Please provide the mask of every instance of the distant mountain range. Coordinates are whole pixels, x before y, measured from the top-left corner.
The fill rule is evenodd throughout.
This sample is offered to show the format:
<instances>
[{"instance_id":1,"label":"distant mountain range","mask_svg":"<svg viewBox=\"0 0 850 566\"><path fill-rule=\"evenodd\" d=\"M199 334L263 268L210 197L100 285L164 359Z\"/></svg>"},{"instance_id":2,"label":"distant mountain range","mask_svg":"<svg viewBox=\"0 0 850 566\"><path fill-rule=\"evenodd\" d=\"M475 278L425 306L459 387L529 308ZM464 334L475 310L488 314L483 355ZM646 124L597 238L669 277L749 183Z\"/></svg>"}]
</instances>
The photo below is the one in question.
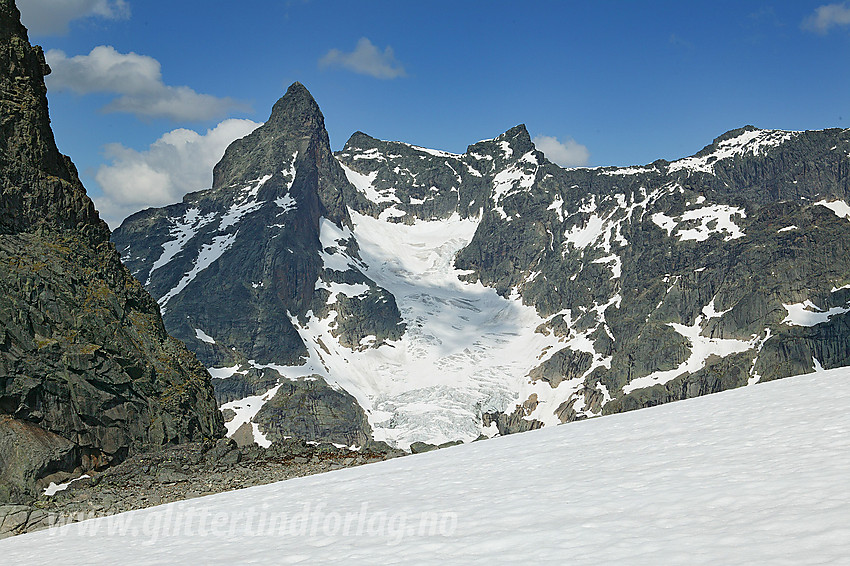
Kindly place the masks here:
<instances>
[{"instance_id":1,"label":"distant mountain range","mask_svg":"<svg viewBox=\"0 0 850 566\"><path fill-rule=\"evenodd\" d=\"M180 204L135 213L111 237L124 262L160 304L167 331L183 341L209 369L229 430L264 444L287 435L357 446L375 438L406 449L414 442L441 443L515 432L668 402L850 363L850 130L787 132L746 127L723 134L694 156L637 167L562 168L545 159L522 124L491 140L477 142L460 155L354 134L340 151L332 154L320 109L305 87L295 82L274 107L267 123L230 146L215 169L212 188L187 195Z\"/></svg>"}]
</instances>

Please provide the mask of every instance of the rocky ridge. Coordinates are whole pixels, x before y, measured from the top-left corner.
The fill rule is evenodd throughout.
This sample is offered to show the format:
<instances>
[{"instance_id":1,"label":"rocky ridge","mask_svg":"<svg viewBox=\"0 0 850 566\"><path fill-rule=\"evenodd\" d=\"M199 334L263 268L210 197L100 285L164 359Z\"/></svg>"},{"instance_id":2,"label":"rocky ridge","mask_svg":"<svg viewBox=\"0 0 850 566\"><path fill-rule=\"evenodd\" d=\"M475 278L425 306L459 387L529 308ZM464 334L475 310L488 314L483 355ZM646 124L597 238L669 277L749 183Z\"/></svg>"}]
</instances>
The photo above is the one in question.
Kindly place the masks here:
<instances>
[{"instance_id":1,"label":"rocky ridge","mask_svg":"<svg viewBox=\"0 0 850 566\"><path fill-rule=\"evenodd\" d=\"M229 432L248 422L258 440L277 426L254 416L282 390L274 377L298 381L314 375L355 398L369 422L356 430L405 448L420 440L435 443L518 431L662 403L849 363L848 316L850 309L850 205L850 130L787 132L748 127L726 133L692 157L642 166L564 169L546 160L521 124L496 138L471 145L460 155L354 134L330 164L323 138L322 151L293 169L296 153L290 146L253 169L228 165L215 170L248 170L247 177L265 178L276 170L317 173L309 195L287 189L256 200L228 229L235 243L198 273L204 246L212 245L237 205L199 207L217 194L238 195L251 188L224 189L220 183L169 208L148 210L127 219L113 237L128 264L167 309L181 297L204 312L265 309L262 294L280 287L265 267L282 250L313 270L288 274L289 287L301 290L276 319L286 332L262 333L262 341L276 341L275 351L247 350L258 325L205 314L202 321L192 309L179 310L171 327L210 365L221 390L251 393L222 405L237 414ZM311 210L309 226L276 237L279 222L266 217L278 201L288 202L287 215ZM227 161L269 146L262 128L237 144ZM258 257L251 251L235 252L238 241L256 242L259 234L275 240L276 252ZM298 107L289 91L272 113ZM264 274L234 277L236 262ZM230 285L249 298L245 303L218 289ZM181 276L196 273L192 286L180 287ZM204 234L199 218L220 232ZM324 416L314 433L333 424Z\"/></svg>"},{"instance_id":2,"label":"rocky ridge","mask_svg":"<svg viewBox=\"0 0 850 566\"><path fill-rule=\"evenodd\" d=\"M166 334L156 302L121 263L105 223L101 221L69 158L59 153L50 129L44 75L50 72L40 48L31 46L13 0L1 0L0 5L0 221L0 475L0 503L27 503L39 494L48 475L101 469L147 447L219 437L224 431L206 370L181 343Z\"/></svg>"},{"instance_id":3,"label":"rocky ridge","mask_svg":"<svg viewBox=\"0 0 850 566\"><path fill-rule=\"evenodd\" d=\"M53 490L43 494L31 504L0 505L0 539L78 521L239 489L395 458L407 454L381 443L370 443L357 452L327 444L319 444L290 439L273 442L267 450L253 444L239 445L229 438L162 448L157 451L137 454L102 472L80 477L67 474L57 474L51 477Z\"/></svg>"}]
</instances>

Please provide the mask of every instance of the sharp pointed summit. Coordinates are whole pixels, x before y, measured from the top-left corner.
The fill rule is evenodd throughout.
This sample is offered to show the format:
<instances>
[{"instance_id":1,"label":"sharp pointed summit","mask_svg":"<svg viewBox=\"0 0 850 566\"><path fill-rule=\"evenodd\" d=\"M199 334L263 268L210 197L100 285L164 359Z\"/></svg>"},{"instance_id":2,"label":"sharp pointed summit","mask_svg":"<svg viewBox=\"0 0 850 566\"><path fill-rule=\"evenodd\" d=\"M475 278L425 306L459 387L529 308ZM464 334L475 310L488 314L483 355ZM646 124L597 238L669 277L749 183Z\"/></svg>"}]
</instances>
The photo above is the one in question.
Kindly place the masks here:
<instances>
[{"instance_id":1,"label":"sharp pointed summit","mask_svg":"<svg viewBox=\"0 0 850 566\"><path fill-rule=\"evenodd\" d=\"M294 83L274 105L268 120L253 132L243 138L232 143L227 149L223 158L214 168L213 189L220 188L236 182L244 181L246 176L256 175L275 164L286 162L296 153L303 156L311 145L330 153L330 145L324 125L324 119L318 105L305 87L299 83Z\"/></svg>"},{"instance_id":2,"label":"sharp pointed summit","mask_svg":"<svg viewBox=\"0 0 850 566\"><path fill-rule=\"evenodd\" d=\"M306 87L299 82L295 82L288 88L286 92L273 106L271 114L267 123L276 127L281 127L292 130L302 128L313 130L317 128L324 129L324 120L318 104Z\"/></svg>"},{"instance_id":3,"label":"sharp pointed summit","mask_svg":"<svg viewBox=\"0 0 850 566\"><path fill-rule=\"evenodd\" d=\"M341 205L342 197L340 191L348 184L342 170L333 157L323 115L311 94L300 82L292 84L284 95L275 104L268 120L253 132L230 145L213 172L213 191L226 191L261 178L265 175L272 175L263 192L271 199L270 191L275 190L274 199L290 193L312 211L311 216L317 230L319 217L323 216L345 225L350 225L347 210Z\"/></svg>"}]
</instances>

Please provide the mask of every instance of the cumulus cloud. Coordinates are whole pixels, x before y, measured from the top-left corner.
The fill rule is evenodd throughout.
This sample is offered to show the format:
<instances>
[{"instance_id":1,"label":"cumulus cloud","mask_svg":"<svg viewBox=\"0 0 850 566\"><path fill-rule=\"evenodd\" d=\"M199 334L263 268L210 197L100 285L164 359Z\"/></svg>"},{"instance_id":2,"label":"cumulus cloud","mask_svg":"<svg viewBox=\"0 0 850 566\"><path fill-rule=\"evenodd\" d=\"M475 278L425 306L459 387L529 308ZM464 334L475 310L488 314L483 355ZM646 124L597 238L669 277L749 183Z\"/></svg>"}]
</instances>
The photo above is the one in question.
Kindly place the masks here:
<instances>
[{"instance_id":1,"label":"cumulus cloud","mask_svg":"<svg viewBox=\"0 0 850 566\"><path fill-rule=\"evenodd\" d=\"M65 35L68 31L68 25L72 20L89 17L98 17L114 20L130 18L130 5L124 0L17 0L16 4L20 11L23 24L27 27L30 33L37 36L52 35Z\"/></svg>"},{"instance_id":2,"label":"cumulus cloud","mask_svg":"<svg viewBox=\"0 0 850 566\"><path fill-rule=\"evenodd\" d=\"M404 67L395 57L392 47L387 46L382 53L369 39L364 37L359 40L353 52L348 53L332 48L319 62L319 66L323 68L332 67L343 68L353 72L381 79L390 79L407 76Z\"/></svg>"},{"instance_id":3,"label":"cumulus cloud","mask_svg":"<svg viewBox=\"0 0 850 566\"><path fill-rule=\"evenodd\" d=\"M555 137L539 135L533 138L533 142L538 150L540 150L551 161L563 167L571 167L584 166L588 164L590 155L588 149L583 145L570 138L567 139L562 143Z\"/></svg>"},{"instance_id":4,"label":"cumulus cloud","mask_svg":"<svg viewBox=\"0 0 850 566\"><path fill-rule=\"evenodd\" d=\"M235 100L198 93L186 86L173 87L163 84L160 62L153 58L131 52L124 55L110 46L96 46L89 54L69 57L61 50L50 50L44 55L53 72L46 77L48 88L59 91L69 90L79 94L100 93L112 93L121 95L102 109L107 112L125 112L148 118L165 117L176 121L185 120L205 120L224 115L229 109L241 107Z\"/></svg>"},{"instance_id":5,"label":"cumulus cloud","mask_svg":"<svg viewBox=\"0 0 850 566\"><path fill-rule=\"evenodd\" d=\"M833 27L850 25L850 8L846 3L836 4L821 5L812 14L803 20L801 27L806 30L821 34L827 34Z\"/></svg>"},{"instance_id":6,"label":"cumulus cloud","mask_svg":"<svg viewBox=\"0 0 850 566\"><path fill-rule=\"evenodd\" d=\"M238 119L227 119L203 134L187 129L179 128L166 133L153 143L147 150L137 151L117 143L106 145L105 152L111 164L100 166L95 177L104 195L93 199L103 218L114 228L129 214L153 206L162 206L180 201L187 192L210 187L213 166L221 159L227 146L233 141L245 136L262 124L250 120Z\"/></svg>"}]
</instances>

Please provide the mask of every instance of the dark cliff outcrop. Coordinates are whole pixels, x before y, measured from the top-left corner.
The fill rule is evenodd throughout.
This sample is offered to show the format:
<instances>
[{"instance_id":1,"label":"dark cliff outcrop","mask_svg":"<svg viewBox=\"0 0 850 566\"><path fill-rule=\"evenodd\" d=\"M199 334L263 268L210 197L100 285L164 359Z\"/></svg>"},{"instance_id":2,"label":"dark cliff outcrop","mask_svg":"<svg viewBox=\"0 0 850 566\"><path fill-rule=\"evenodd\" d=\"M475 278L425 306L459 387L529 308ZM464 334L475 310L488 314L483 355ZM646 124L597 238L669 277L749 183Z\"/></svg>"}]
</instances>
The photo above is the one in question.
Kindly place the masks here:
<instances>
[{"instance_id":1,"label":"dark cliff outcrop","mask_svg":"<svg viewBox=\"0 0 850 566\"><path fill-rule=\"evenodd\" d=\"M121 263L105 223L100 219L69 158L58 151L50 128L44 78L49 71L40 48L31 46L13 0L1 0L0 5L0 229L0 501L25 501L35 494L41 478L54 472L102 467L146 446L198 440L223 434L222 419L216 407L208 373L189 350L165 332L156 302Z\"/></svg>"},{"instance_id":2,"label":"dark cliff outcrop","mask_svg":"<svg viewBox=\"0 0 850 566\"><path fill-rule=\"evenodd\" d=\"M370 439L371 430L363 410L352 396L343 390L335 389L329 386L321 376L312 376L298 380L284 381L276 393L260 410L254 420L263 430L267 431L266 436L270 441L282 441L287 438L323 439L336 444L350 446L365 446Z\"/></svg>"}]
</instances>

